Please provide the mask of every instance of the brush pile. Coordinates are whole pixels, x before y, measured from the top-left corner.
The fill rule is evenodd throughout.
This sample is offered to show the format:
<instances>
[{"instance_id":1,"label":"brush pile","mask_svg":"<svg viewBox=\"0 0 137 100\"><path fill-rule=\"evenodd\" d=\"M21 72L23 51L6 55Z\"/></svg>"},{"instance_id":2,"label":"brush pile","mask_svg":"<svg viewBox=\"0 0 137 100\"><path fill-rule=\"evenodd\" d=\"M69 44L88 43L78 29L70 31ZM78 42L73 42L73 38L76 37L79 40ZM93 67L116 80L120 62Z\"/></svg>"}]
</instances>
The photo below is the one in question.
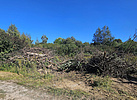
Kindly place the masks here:
<instances>
[{"instance_id":1,"label":"brush pile","mask_svg":"<svg viewBox=\"0 0 137 100\"><path fill-rule=\"evenodd\" d=\"M11 53L3 55L4 57L2 59L0 63L6 63L4 62L9 63L18 63L19 61L24 62L30 62L30 63L34 62L36 65L38 70L39 69L43 69L45 67L50 68L54 66L55 66L54 59L54 51L48 49L42 48L24 48L18 51L15 51Z\"/></svg>"}]
</instances>

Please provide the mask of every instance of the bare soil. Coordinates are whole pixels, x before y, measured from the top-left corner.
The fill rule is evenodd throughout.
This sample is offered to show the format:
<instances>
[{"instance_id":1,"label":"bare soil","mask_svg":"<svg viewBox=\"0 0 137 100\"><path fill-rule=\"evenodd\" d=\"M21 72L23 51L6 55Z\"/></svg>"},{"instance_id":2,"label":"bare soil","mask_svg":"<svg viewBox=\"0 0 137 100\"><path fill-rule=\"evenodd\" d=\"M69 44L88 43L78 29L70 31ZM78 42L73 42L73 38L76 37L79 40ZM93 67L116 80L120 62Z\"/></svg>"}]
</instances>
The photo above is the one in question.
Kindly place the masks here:
<instances>
[{"instance_id":1,"label":"bare soil","mask_svg":"<svg viewBox=\"0 0 137 100\"><path fill-rule=\"evenodd\" d=\"M0 81L0 100L56 100L58 99L54 97L49 95L46 93L40 90L37 90L25 87L12 82L2 81Z\"/></svg>"},{"instance_id":2,"label":"bare soil","mask_svg":"<svg viewBox=\"0 0 137 100\"><path fill-rule=\"evenodd\" d=\"M96 98L96 100L100 99L101 100L137 100L137 81L131 81L123 79L113 78L111 78L112 82L111 89L113 91L108 91L104 89L94 87L87 84L86 85L86 81L92 82L93 79L91 77L89 80L85 80L85 78L80 76L79 74L75 74L75 72L71 72L73 73L69 73L69 76L66 72L65 74L67 74L62 76L65 78L61 78L63 79L59 81L55 81L53 85L55 86L53 87L60 88L74 90L81 90L87 92ZM36 89L29 87L23 86L15 83L11 81L1 81L0 79L0 100L64 100L66 99L62 97L58 97L52 96L47 93L42 89ZM0 76L3 77L8 77L12 75L18 75L13 73L8 72L4 72L0 71ZM71 76L73 75L74 77Z\"/></svg>"},{"instance_id":3,"label":"bare soil","mask_svg":"<svg viewBox=\"0 0 137 100\"><path fill-rule=\"evenodd\" d=\"M63 79L60 81L55 82L55 86L58 88L64 88L72 90L77 90L79 89L89 93L90 94L96 98L96 100L109 100L107 99L112 100L137 100L137 82L135 79L134 81L118 78L110 78L111 82L112 82L110 87L108 87L109 89L101 87L92 86L90 85L89 87L89 84L93 84L95 79L99 76L96 76L96 78L91 77L90 79L90 76L87 80L88 75L83 77L83 75L79 74L74 73L76 72L72 72L68 74L66 72L64 76L65 77L67 78Z\"/></svg>"},{"instance_id":4,"label":"bare soil","mask_svg":"<svg viewBox=\"0 0 137 100\"><path fill-rule=\"evenodd\" d=\"M37 89L31 88L16 84L16 83L9 81L1 81L0 79L0 100L58 100L58 98L56 97L52 97L54 96L49 95L43 91L39 89ZM8 77L12 75L18 75L13 73L8 72L4 72L0 71L0 76L3 77Z\"/></svg>"}]
</instances>

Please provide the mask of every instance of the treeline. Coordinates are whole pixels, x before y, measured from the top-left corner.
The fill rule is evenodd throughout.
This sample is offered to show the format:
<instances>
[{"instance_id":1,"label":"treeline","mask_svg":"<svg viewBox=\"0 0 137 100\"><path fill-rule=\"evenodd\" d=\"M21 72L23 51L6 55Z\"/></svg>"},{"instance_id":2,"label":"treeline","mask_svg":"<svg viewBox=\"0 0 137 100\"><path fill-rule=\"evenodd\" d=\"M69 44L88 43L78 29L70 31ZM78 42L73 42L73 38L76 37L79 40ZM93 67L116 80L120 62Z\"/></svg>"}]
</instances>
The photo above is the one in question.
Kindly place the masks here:
<instances>
[{"instance_id":1,"label":"treeline","mask_svg":"<svg viewBox=\"0 0 137 100\"><path fill-rule=\"evenodd\" d=\"M72 36L65 39L60 37L56 39L53 43L47 43L48 39L45 34L41 37L42 41L41 44L37 39L34 46L46 48L54 50L56 50L57 53L61 55L75 56L78 53L82 52L86 54L91 54L97 49L104 52L105 51L110 52L114 52L112 51L118 50L122 52L132 53L137 54L137 41L136 43L135 38L136 36L132 38L132 37L127 40L126 42L122 42L122 40L120 39L114 39L116 38L112 36L108 26L104 26L102 29L100 28L97 29L93 36L93 42L91 43L87 42L83 43L81 41L77 40Z\"/></svg>"},{"instance_id":2,"label":"treeline","mask_svg":"<svg viewBox=\"0 0 137 100\"><path fill-rule=\"evenodd\" d=\"M53 43L47 43L48 39L49 38L45 35L44 34L41 38L42 42L39 42L37 39L34 45L32 39L31 41L31 36L26 34L22 34L18 31L16 26L11 24L8 29L7 31L0 29L0 63L1 65L0 70L6 70L8 71L20 73L20 69L21 71L25 66L25 71L28 71L28 68L33 69L32 66L36 66L34 67L38 70L39 69L48 68L52 65L52 67L57 69L59 71L64 71L68 72L74 70L74 71L78 71L97 74L98 75L117 77L127 78L132 74L133 74L137 73L137 44L136 40L137 38L137 34L134 34L134 36L130 38L125 42L124 41L123 43L121 39L116 39L112 36L108 26L104 26L102 29L100 28L97 29L93 36L93 43L86 42L84 43L75 39L73 36L65 39L60 37L56 39ZM46 60L40 59L32 59L25 57L27 53L21 53L26 50L27 52L34 49L38 49L39 50L38 55L40 53L45 54L42 50L50 52L53 52L53 57L46 58ZM17 57L21 58L19 56L23 57L20 59L15 58ZM32 48L34 47L39 47L37 48ZM49 60L51 61L46 61Z\"/></svg>"},{"instance_id":3,"label":"treeline","mask_svg":"<svg viewBox=\"0 0 137 100\"><path fill-rule=\"evenodd\" d=\"M137 44L135 40L131 38L125 42L121 42L123 41L120 39L114 39L116 38L112 36L108 26L104 26L102 29L100 28L97 29L93 36L93 43L88 43L90 42L81 43L83 42L76 40L73 36L65 39L60 37L56 39L53 43L47 43L48 39L49 38L45 36L47 35L43 35L41 38L42 42L39 42L39 40L36 40L34 45L32 40L30 35L22 33L22 34L18 31L16 26L12 24L11 24L8 29L7 31L0 29L0 54L7 53L24 48L25 47L35 47L46 48L50 49L55 50L57 54L64 56L65 55L70 56L72 57L81 52L85 53L86 54L92 54L96 48L101 51L104 51L111 52L117 49L125 52L132 53L136 54L137 52ZM132 43L132 47L131 45Z\"/></svg>"},{"instance_id":4,"label":"treeline","mask_svg":"<svg viewBox=\"0 0 137 100\"><path fill-rule=\"evenodd\" d=\"M8 29L7 31L6 31L2 29L0 29L0 53L9 53L13 51L18 50L24 47L30 47L32 46L32 42L34 41L32 41L30 36L26 34L24 34L24 33L20 35L19 31L17 30L16 26L11 24Z\"/></svg>"}]
</instances>

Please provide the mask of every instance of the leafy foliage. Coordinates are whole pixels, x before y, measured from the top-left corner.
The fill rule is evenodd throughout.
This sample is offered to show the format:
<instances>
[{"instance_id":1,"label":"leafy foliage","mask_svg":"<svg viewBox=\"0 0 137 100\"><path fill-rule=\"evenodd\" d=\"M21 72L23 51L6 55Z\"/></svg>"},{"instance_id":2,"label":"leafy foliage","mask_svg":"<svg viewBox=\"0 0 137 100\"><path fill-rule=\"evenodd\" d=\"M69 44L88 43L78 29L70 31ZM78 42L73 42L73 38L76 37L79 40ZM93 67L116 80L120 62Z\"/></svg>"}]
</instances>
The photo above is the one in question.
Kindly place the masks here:
<instances>
[{"instance_id":1,"label":"leafy foliage","mask_svg":"<svg viewBox=\"0 0 137 100\"><path fill-rule=\"evenodd\" d=\"M0 53L7 53L17 50L21 49L26 46L30 47L31 46L33 41L32 41L30 36L25 35L24 32L20 37L20 34L15 25L11 25L8 30L7 32L7 34L4 30L0 29Z\"/></svg>"},{"instance_id":2,"label":"leafy foliage","mask_svg":"<svg viewBox=\"0 0 137 100\"><path fill-rule=\"evenodd\" d=\"M120 45L116 48L119 48L119 52L120 51L127 53L132 53L136 55L137 55L137 42L133 41L135 40L130 39L129 40L125 42L121 45Z\"/></svg>"},{"instance_id":3,"label":"leafy foliage","mask_svg":"<svg viewBox=\"0 0 137 100\"><path fill-rule=\"evenodd\" d=\"M137 43L132 39L127 40L129 41L123 42L119 39L114 39L114 37L112 37L109 29L108 26L104 26L102 29L98 28L93 37L94 44L91 43L91 44L87 42L83 43L81 41L77 40L72 36L65 39L61 38L61 37L56 39L53 43L47 43L48 38L44 34L41 38L42 40L41 44L37 39L34 46L34 44L32 44L31 36L27 34L20 34L16 27L16 26L11 24L11 25L6 33L4 30L0 29L0 60L7 61L5 60L9 57L7 54L21 49L25 47L31 47L35 46L43 49L49 50L56 51L56 55L59 55L63 57L70 58L72 58L68 60L63 64L57 64L61 67L58 69L62 70L71 71L71 70L84 71L91 73L95 73L101 75L110 75L114 77L124 77L128 75L132 72L135 72L136 61L137 47ZM136 59L135 60L131 59L132 57ZM32 49L28 49L29 52ZM130 56L128 58L127 54L128 55ZM136 37L137 36L133 37L136 38ZM57 63L56 60L55 63ZM100 45L95 45L98 44Z\"/></svg>"},{"instance_id":4,"label":"leafy foliage","mask_svg":"<svg viewBox=\"0 0 137 100\"><path fill-rule=\"evenodd\" d=\"M46 35L44 35L40 38L42 39L42 43L47 43L48 37L47 39Z\"/></svg>"},{"instance_id":5,"label":"leafy foliage","mask_svg":"<svg viewBox=\"0 0 137 100\"><path fill-rule=\"evenodd\" d=\"M103 44L110 45L110 44L114 39L114 37L112 37L108 26L104 26L102 29L102 31L99 27L94 34L93 39L94 43L97 44L101 44L99 43Z\"/></svg>"},{"instance_id":6,"label":"leafy foliage","mask_svg":"<svg viewBox=\"0 0 137 100\"><path fill-rule=\"evenodd\" d=\"M12 24L9 26L9 28L7 32L10 36L15 36L19 37L20 35L19 31L18 31L16 26Z\"/></svg>"}]
</instances>

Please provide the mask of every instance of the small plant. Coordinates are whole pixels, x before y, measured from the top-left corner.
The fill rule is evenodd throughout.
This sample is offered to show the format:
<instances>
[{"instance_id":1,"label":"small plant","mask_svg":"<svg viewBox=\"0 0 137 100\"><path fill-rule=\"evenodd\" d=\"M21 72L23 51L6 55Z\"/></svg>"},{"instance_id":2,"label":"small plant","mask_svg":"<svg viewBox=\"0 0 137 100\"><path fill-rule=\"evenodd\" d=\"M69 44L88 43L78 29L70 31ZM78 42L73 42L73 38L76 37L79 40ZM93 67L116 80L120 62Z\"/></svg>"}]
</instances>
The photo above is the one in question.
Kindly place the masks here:
<instances>
[{"instance_id":1,"label":"small plant","mask_svg":"<svg viewBox=\"0 0 137 100\"><path fill-rule=\"evenodd\" d=\"M55 60L58 62L61 62L60 58L57 56L55 56Z\"/></svg>"},{"instance_id":2,"label":"small plant","mask_svg":"<svg viewBox=\"0 0 137 100\"><path fill-rule=\"evenodd\" d=\"M102 87L108 89L106 90L110 90L112 83L112 82L108 76L103 77L105 78L98 78L97 81L96 79L92 85L93 86Z\"/></svg>"},{"instance_id":3,"label":"small plant","mask_svg":"<svg viewBox=\"0 0 137 100\"><path fill-rule=\"evenodd\" d=\"M53 75L49 74L44 74L43 78L44 76L44 79L52 79L53 77Z\"/></svg>"},{"instance_id":4,"label":"small plant","mask_svg":"<svg viewBox=\"0 0 137 100\"><path fill-rule=\"evenodd\" d=\"M72 90L57 88L48 87L45 89L49 92L47 93L50 93L57 96L63 95L68 97L68 96L72 98L72 100L77 100L83 97L84 96L86 98L90 96L88 93L81 90Z\"/></svg>"}]
</instances>

